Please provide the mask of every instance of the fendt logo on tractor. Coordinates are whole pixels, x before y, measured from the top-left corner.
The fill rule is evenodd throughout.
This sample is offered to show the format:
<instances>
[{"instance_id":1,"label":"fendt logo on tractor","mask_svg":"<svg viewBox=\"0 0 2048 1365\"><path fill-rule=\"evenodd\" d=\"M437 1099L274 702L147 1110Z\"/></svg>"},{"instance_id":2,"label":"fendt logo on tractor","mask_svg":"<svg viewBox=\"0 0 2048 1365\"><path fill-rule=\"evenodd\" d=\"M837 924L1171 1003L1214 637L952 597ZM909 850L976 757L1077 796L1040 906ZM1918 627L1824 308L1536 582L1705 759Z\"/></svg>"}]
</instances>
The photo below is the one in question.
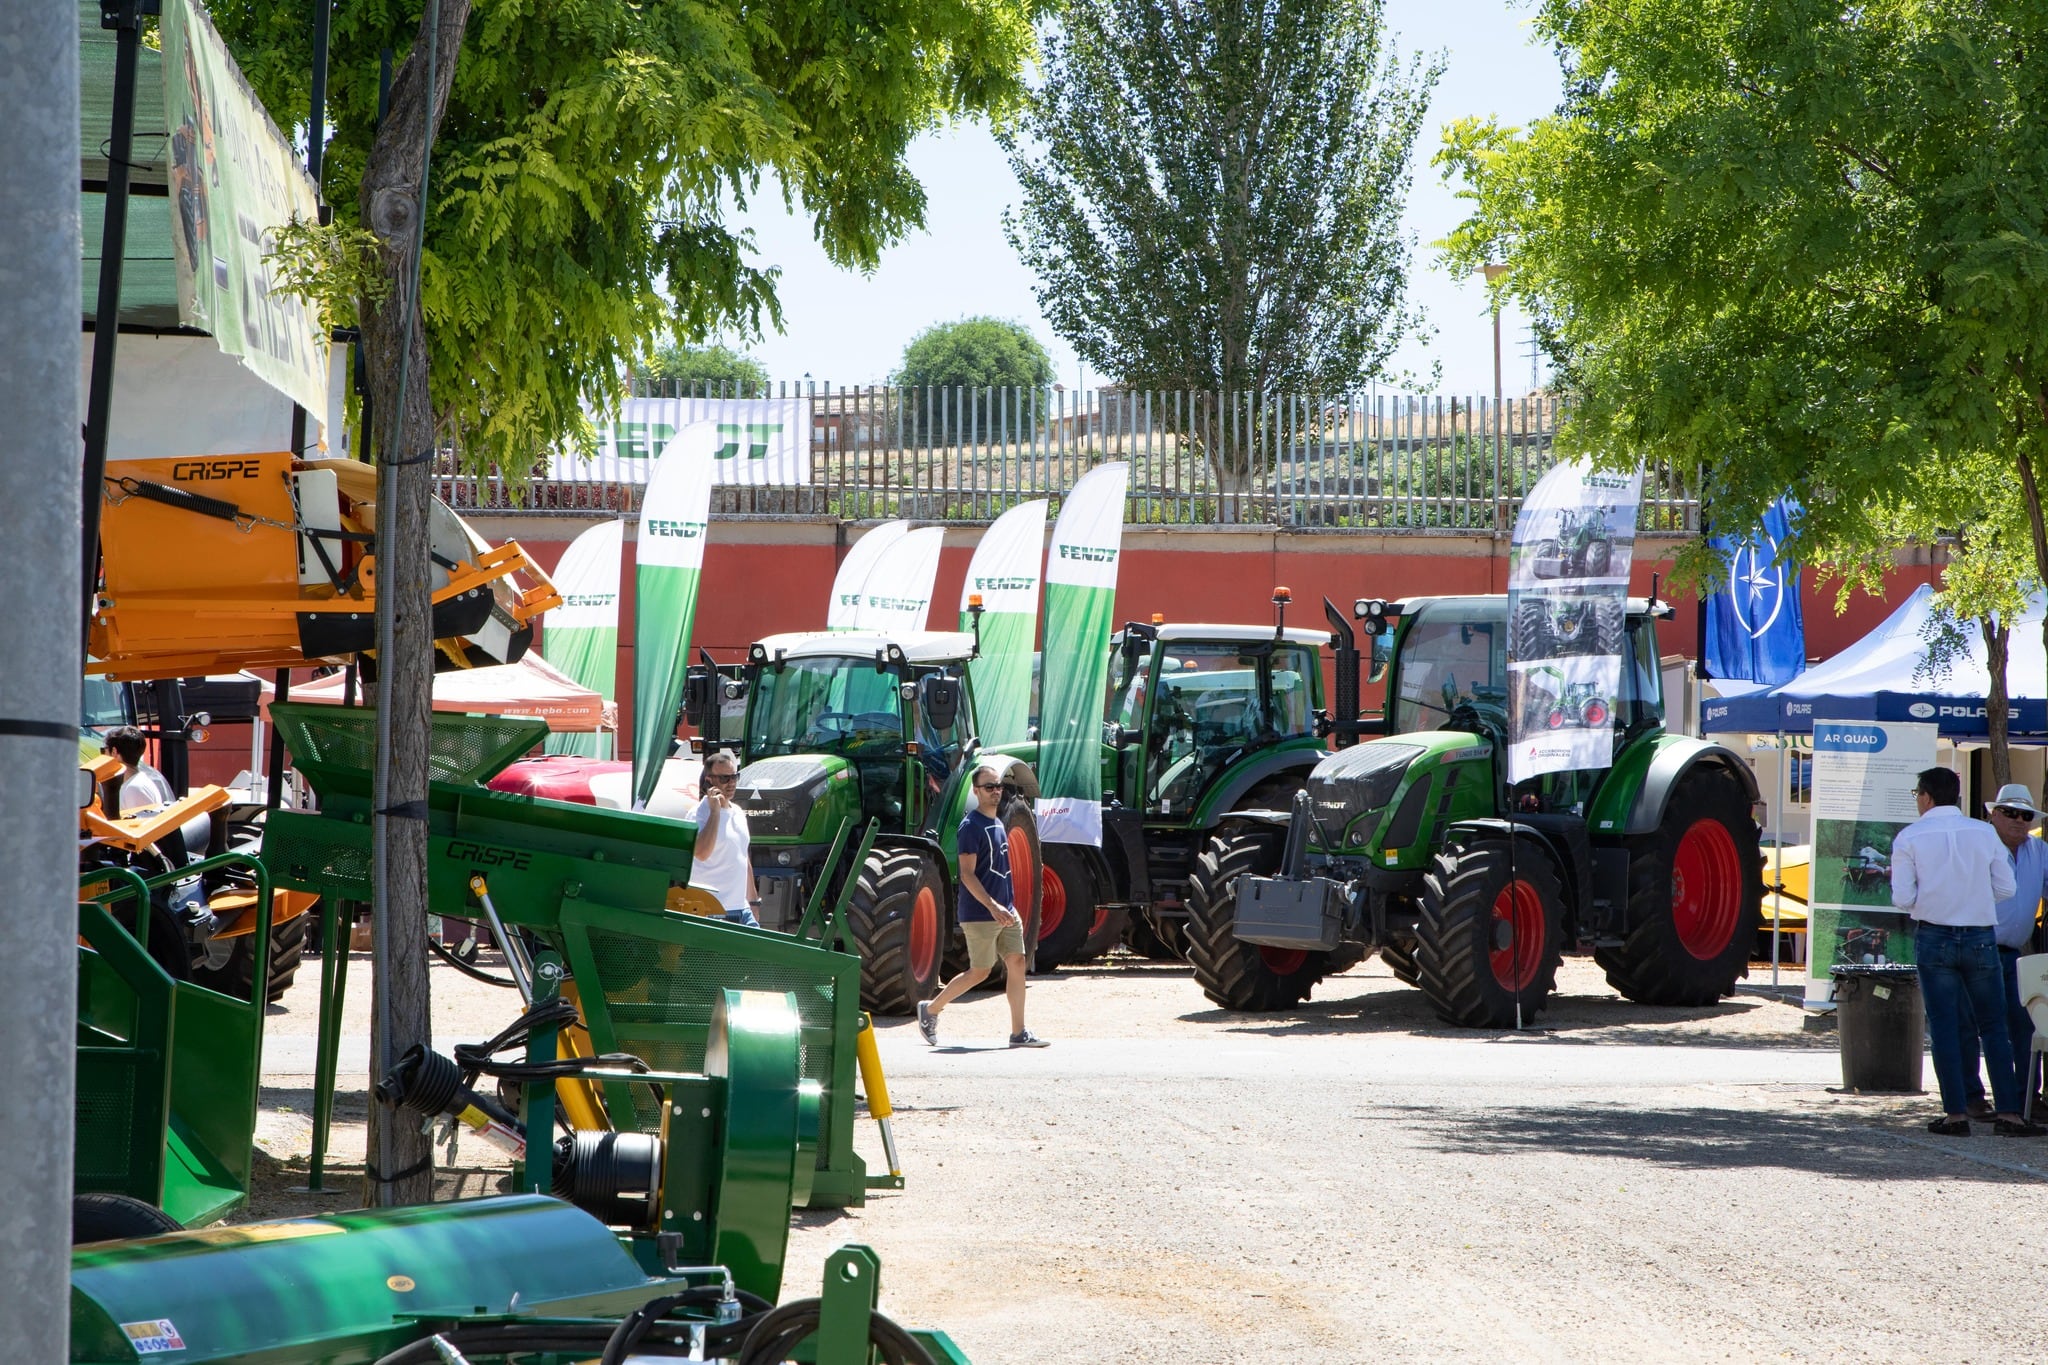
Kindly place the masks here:
<instances>
[{"instance_id":1,"label":"fendt logo on tractor","mask_svg":"<svg viewBox=\"0 0 2048 1365\"><path fill-rule=\"evenodd\" d=\"M450 860L485 867L508 867L516 871L524 871L530 866L532 855L529 851L486 845L465 841L453 841L448 845L446 855Z\"/></svg>"},{"instance_id":2,"label":"fendt logo on tractor","mask_svg":"<svg viewBox=\"0 0 2048 1365\"><path fill-rule=\"evenodd\" d=\"M246 459L183 460L173 465L171 475L173 482L202 482L241 478L257 478L261 467L258 461Z\"/></svg>"}]
</instances>

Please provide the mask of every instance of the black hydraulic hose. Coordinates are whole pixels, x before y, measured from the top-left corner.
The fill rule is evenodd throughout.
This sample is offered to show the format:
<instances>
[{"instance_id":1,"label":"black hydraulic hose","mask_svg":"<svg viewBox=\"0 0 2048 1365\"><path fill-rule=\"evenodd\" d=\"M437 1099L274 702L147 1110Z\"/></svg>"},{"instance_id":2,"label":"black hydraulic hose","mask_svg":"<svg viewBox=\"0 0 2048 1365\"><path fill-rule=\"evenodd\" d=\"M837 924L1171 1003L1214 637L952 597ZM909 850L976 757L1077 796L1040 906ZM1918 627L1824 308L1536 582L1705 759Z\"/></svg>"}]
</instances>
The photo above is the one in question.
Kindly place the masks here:
<instances>
[{"instance_id":1,"label":"black hydraulic hose","mask_svg":"<svg viewBox=\"0 0 2048 1365\"><path fill-rule=\"evenodd\" d=\"M817 1331L821 1318L821 1301L815 1297L788 1302L761 1317L752 1327L733 1365L781 1365L798 1345ZM878 1348L883 1365L938 1365L932 1356L908 1331L878 1312L869 1317L869 1341Z\"/></svg>"},{"instance_id":2,"label":"black hydraulic hose","mask_svg":"<svg viewBox=\"0 0 2048 1365\"><path fill-rule=\"evenodd\" d=\"M516 988L517 983L509 977L503 977L487 972L464 960L457 954L430 936L427 941L430 949L445 962L467 976L489 985L507 989Z\"/></svg>"},{"instance_id":3,"label":"black hydraulic hose","mask_svg":"<svg viewBox=\"0 0 2048 1365\"><path fill-rule=\"evenodd\" d=\"M620 1365L630 1356L640 1351L643 1339L669 1314L679 1307L714 1306L724 1300L724 1285L704 1285L650 1301L626 1316L609 1337L599 1358L599 1365ZM736 1323L719 1325L723 1328L740 1328L774 1306L759 1296L735 1287L734 1295L749 1314ZM731 1332L721 1331L721 1336L730 1336Z\"/></svg>"}]
</instances>

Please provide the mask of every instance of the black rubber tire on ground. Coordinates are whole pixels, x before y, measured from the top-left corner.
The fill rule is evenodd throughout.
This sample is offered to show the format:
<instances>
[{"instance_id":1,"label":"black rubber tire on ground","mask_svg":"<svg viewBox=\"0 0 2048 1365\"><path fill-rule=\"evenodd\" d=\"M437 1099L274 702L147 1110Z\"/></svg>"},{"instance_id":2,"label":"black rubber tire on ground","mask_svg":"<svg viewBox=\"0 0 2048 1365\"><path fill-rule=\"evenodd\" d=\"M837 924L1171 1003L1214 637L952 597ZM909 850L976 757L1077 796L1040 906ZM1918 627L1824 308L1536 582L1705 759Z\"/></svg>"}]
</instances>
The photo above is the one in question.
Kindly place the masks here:
<instances>
[{"instance_id":1,"label":"black rubber tire on ground","mask_svg":"<svg viewBox=\"0 0 2048 1365\"><path fill-rule=\"evenodd\" d=\"M1540 659L1550 656L1552 640L1552 628L1548 602L1543 600L1518 602L1511 622L1509 650L1512 656L1519 659Z\"/></svg>"},{"instance_id":2,"label":"black rubber tire on ground","mask_svg":"<svg viewBox=\"0 0 2048 1365\"><path fill-rule=\"evenodd\" d=\"M1746 793L1734 775L1715 767L1696 767L1682 776L1666 807L1663 824L1655 834L1631 841L1628 935L1623 944L1595 951L1611 985L1630 1000L1652 1005L1695 1006L1711 1004L1733 991L1736 981L1747 975L1750 950L1762 925L1762 867L1757 835Z\"/></svg>"},{"instance_id":3,"label":"black rubber tire on ground","mask_svg":"<svg viewBox=\"0 0 2048 1365\"><path fill-rule=\"evenodd\" d=\"M1560 880L1550 855L1534 840L1522 839L1512 851L1513 880L1522 889L1510 896L1511 851L1505 840L1477 841L1439 853L1425 878L1414 958L1418 984L1439 1016L1450 1024L1478 1028L1513 1028L1519 1022L1530 1023L1548 1001L1562 954L1562 897Z\"/></svg>"},{"instance_id":4,"label":"black rubber tire on ground","mask_svg":"<svg viewBox=\"0 0 2048 1365\"><path fill-rule=\"evenodd\" d=\"M1187 949L1196 980L1210 1000L1226 1009L1259 1012L1292 1008L1308 998L1314 985L1327 974L1331 955L1327 952L1277 949L1242 942L1234 936L1236 881L1242 875L1270 875L1279 869L1284 843L1283 829L1241 825L1213 836L1193 862L1188 885Z\"/></svg>"},{"instance_id":5,"label":"black rubber tire on ground","mask_svg":"<svg viewBox=\"0 0 2048 1365\"><path fill-rule=\"evenodd\" d=\"M127 1195L95 1192L74 1194L72 1202L72 1246L97 1242L145 1238L184 1230L182 1224L159 1208Z\"/></svg>"},{"instance_id":6,"label":"black rubber tire on ground","mask_svg":"<svg viewBox=\"0 0 2048 1365\"><path fill-rule=\"evenodd\" d=\"M275 1004L285 995L294 981L307 945L309 921L314 913L309 911L272 926L271 930L266 1003ZM254 934L238 937L226 962L219 968L197 968L191 973L194 981L211 989L242 999L249 998L253 983L254 957Z\"/></svg>"},{"instance_id":7,"label":"black rubber tire on ground","mask_svg":"<svg viewBox=\"0 0 2048 1365\"><path fill-rule=\"evenodd\" d=\"M1395 977L1404 984L1413 987L1419 985L1414 955L1415 945L1413 939L1384 945L1379 949L1379 956Z\"/></svg>"},{"instance_id":8,"label":"black rubber tire on ground","mask_svg":"<svg viewBox=\"0 0 2048 1365\"><path fill-rule=\"evenodd\" d=\"M1071 962L1088 962L1100 959L1123 940L1129 913L1124 906L1097 907L1089 934Z\"/></svg>"},{"instance_id":9,"label":"black rubber tire on ground","mask_svg":"<svg viewBox=\"0 0 2048 1365\"><path fill-rule=\"evenodd\" d=\"M917 1002L932 997L940 985L945 945L954 917L943 876L931 856L915 850L881 849L872 852L861 870L846 912L848 931L853 936L861 962L861 1007L880 1017L912 1015Z\"/></svg>"},{"instance_id":10,"label":"black rubber tire on ground","mask_svg":"<svg viewBox=\"0 0 2048 1365\"><path fill-rule=\"evenodd\" d=\"M1051 843L1043 844L1044 892L1033 970L1046 973L1073 959L1079 954L1093 927L1100 897L1090 860L1078 845Z\"/></svg>"},{"instance_id":11,"label":"black rubber tire on ground","mask_svg":"<svg viewBox=\"0 0 2048 1365\"><path fill-rule=\"evenodd\" d=\"M1155 919L1149 908L1139 908L1127 916L1124 931L1124 945L1142 958L1155 961L1179 961L1181 955L1175 952L1157 931Z\"/></svg>"}]
</instances>

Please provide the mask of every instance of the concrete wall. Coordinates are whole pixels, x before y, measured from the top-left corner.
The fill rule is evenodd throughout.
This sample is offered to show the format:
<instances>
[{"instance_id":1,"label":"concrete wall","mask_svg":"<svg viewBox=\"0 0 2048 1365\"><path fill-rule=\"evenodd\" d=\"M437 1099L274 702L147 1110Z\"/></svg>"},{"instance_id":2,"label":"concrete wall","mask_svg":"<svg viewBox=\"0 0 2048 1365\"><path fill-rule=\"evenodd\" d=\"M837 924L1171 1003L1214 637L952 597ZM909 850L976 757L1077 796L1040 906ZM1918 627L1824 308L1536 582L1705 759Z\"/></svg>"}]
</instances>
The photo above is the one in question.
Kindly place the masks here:
<instances>
[{"instance_id":1,"label":"concrete wall","mask_svg":"<svg viewBox=\"0 0 2048 1365\"><path fill-rule=\"evenodd\" d=\"M1483 535L1391 535L1338 531L1295 531L1269 526L1126 526L1116 619L1148 620L1155 611L1174 621L1265 622L1273 620L1272 591L1279 584L1293 591L1290 625L1322 626L1321 598L1326 595L1346 612L1357 597L1504 592L1508 542ZM832 577L845 550L867 527L835 521L717 519L712 525L693 643L723 662L739 659L750 642L773 632L821 628ZM1835 584L1808 584L1806 595L1808 653L1824 659L1865 634L1920 583L1932 581L1937 571L1921 554L1892 573L1884 601L1858 594L1840 616L1833 611ZM468 513L468 519L487 540L517 539L542 567L552 571L572 538L592 522L573 518ZM952 629L967 567L983 527L948 527L934 598L931 626ZM628 525L622 598L621 729L630 735L634 528ZM1669 573L1680 538L1637 539L1632 591L1648 593L1653 575ZM1697 653L1698 603L1689 598L1675 601L1676 617L1660 627L1660 653L1693 656Z\"/></svg>"}]
</instances>

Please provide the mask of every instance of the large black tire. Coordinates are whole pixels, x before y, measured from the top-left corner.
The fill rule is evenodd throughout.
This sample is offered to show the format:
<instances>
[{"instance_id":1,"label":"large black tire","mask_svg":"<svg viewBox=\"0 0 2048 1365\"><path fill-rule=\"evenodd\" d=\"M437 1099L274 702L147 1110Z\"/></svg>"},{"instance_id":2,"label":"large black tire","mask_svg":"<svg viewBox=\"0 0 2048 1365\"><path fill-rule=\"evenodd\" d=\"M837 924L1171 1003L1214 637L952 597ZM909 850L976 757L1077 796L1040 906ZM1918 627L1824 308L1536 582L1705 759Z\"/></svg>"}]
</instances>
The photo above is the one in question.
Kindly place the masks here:
<instances>
[{"instance_id":1,"label":"large black tire","mask_svg":"<svg viewBox=\"0 0 2048 1365\"><path fill-rule=\"evenodd\" d=\"M1548 601L1543 600L1518 602L1515 613L1510 622L1509 650L1512 657L1525 660L1546 658L1550 655L1553 635Z\"/></svg>"},{"instance_id":2,"label":"large black tire","mask_svg":"<svg viewBox=\"0 0 2048 1365\"><path fill-rule=\"evenodd\" d=\"M1411 987L1419 985L1414 954L1415 944L1411 939L1400 943L1390 943L1382 946L1379 951L1380 958L1388 967L1397 980Z\"/></svg>"},{"instance_id":3,"label":"large black tire","mask_svg":"<svg viewBox=\"0 0 2048 1365\"><path fill-rule=\"evenodd\" d=\"M1180 961L1183 955L1175 950L1158 931L1156 920L1149 908L1142 907L1128 915L1124 930L1124 944L1133 952L1149 960L1158 961ZM1175 933L1175 940L1184 943L1184 936Z\"/></svg>"},{"instance_id":4,"label":"large black tire","mask_svg":"<svg viewBox=\"0 0 2048 1365\"><path fill-rule=\"evenodd\" d=\"M266 1003L275 1004L286 994L293 982L305 952L308 936L308 922L314 915L309 911L272 926L271 930ZM219 968L198 968L193 971L193 980L216 991L246 1000L252 992L254 965L254 937L252 933L236 939L227 961Z\"/></svg>"},{"instance_id":5,"label":"large black tire","mask_svg":"<svg viewBox=\"0 0 2048 1365\"><path fill-rule=\"evenodd\" d=\"M1192 865L1188 888L1187 956L1207 997L1227 1010L1261 1012L1292 1008L1304 1001L1329 969L1330 953L1265 947L1239 941L1234 934L1236 880L1243 875L1270 875L1279 869L1285 832L1269 827L1239 826L1212 837Z\"/></svg>"},{"instance_id":6,"label":"large black tire","mask_svg":"<svg viewBox=\"0 0 2048 1365\"><path fill-rule=\"evenodd\" d=\"M880 1017L912 1014L918 1001L934 996L940 984L945 944L954 918L941 871L929 856L918 851L881 849L871 853L862 868L847 908L847 928L854 938L861 962L861 1007Z\"/></svg>"},{"instance_id":7,"label":"large black tire","mask_svg":"<svg viewBox=\"0 0 2048 1365\"><path fill-rule=\"evenodd\" d=\"M1089 858L1077 845L1051 843L1043 845L1043 894L1038 937L1033 963L1035 972L1047 972L1078 957L1094 926L1100 895Z\"/></svg>"},{"instance_id":8,"label":"large black tire","mask_svg":"<svg viewBox=\"0 0 2048 1365\"><path fill-rule=\"evenodd\" d=\"M1124 939L1128 916L1126 908L1121 906L1097 907L1090 932L1072 961L1077 962L1090 962L1101 958Z\"/></svg>"},{"instance_id":9,"label":"large black tire","mask_svg":"<svg viewBox=\"0 0 2048 1365\"><path fill-rule=\"evenodd\" d=\"M1759 842L1745 792L1732 774L1713 768L1696 768L1684 775L1670 797L1658 832L1632 842L1630 863L1629 932L1623 944L1595 951L1610 983L1626 997L1643 1004L1678 1006L1708 1005L1731 993L1737 980L1747 975L1750 950L1761 927L1763 885Z\"/></svg>"},{"instance_id":10,"label":"large black tire","mask_svg":"<svg viewBox=\"0 0 2048 1365\"><path fill-rule=\"evenodd\" d=\"M1418 985L1442 1020L1455 1025L1478 1028L1514 1028L1519 1023L1533 1020L1551 993L1562 954L1562 900L1560 880L1551 857L1533 840L1523 839L1511 851L1506 841L1475 842L1440 853L1425 878L1414 958Z\"/></svg>"},{"instance_id":11,"label":"large black tire","mask_svg":"<svg viewBox=\"0 0 2048 1365\"><path fill-rule=\"evenodd\" d=\"M97 1242L146 1238L184 1230L182 1224L159 1208L127 1195L95 1192L75 1194L72 1201L72 1245L79 1246Z\"/></svg>"}]
</instances>

